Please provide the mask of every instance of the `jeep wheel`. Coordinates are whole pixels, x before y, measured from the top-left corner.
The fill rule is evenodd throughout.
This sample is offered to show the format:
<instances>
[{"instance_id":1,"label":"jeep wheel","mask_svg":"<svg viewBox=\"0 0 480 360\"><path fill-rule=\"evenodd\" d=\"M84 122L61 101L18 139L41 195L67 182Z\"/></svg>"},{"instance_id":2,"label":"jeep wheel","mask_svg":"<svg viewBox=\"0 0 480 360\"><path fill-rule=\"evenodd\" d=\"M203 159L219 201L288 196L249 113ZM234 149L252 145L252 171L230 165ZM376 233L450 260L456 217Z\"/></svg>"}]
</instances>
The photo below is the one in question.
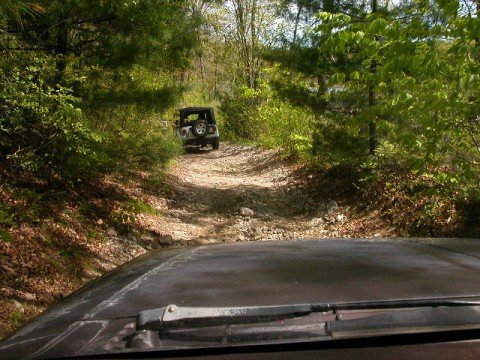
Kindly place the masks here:
<instances>
[{"instance_id":1,"label":"jeep wheel","mask_svg":"<svg viewBox=\"0 0 480 360\"><path fill-rule=\"evenodd\" d=\"M212 141L212 148L215 150L219 149L219 141L217 138L216 141L215 139L213 143Z\"/></svg>"},{"instance_id":2,"label":"jeep wheel","mask_svg":"<svg viewBox=\"0 0 480 360\"><path fill-rule=\"evenodd\" d=\"M207 121L203 119L199 119L193 124L192 129L193 134L198 137L205 137L208 133L209 129L209 125Z\"/></svg>"}]
</instances>

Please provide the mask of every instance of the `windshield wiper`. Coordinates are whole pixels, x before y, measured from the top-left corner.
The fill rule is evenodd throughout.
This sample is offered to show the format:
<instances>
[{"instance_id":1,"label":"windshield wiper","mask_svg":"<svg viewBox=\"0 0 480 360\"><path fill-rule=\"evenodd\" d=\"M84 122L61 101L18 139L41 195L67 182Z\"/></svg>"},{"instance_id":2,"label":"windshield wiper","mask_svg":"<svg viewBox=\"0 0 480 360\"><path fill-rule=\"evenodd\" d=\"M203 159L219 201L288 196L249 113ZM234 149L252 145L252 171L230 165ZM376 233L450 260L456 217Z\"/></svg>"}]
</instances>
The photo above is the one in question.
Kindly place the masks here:
<instances>
[{"instance_id":1,"label":"windshield wiper","mask_svg":"<svg viewBox=\"0 0 480 360\"><path fill-rule=\"evenodd\" d=\"M371 302L357 302L329 304L329 303L268 306L234 307L182 307L174 305L143 311L137 315L136 330L152 330L162 332L167 332L171 329L178 329L192 327L202 327L228 325L251 324L256 323L277 321L305 316L317 313L324 313L351 310L369 310L438 307L455 307L480 306L480 299L477 297L445 298L383 301Z\"/></svg>"},{"instance_id":2,"label":"windshield wiper","mask_svg":"<svg viewBox=\"0 0 480 360\"><path fill-rule=\"evenodd\" d=\"M421 334L438 334L450 331L480 331L480 296L464 297L364 302L301 304L270 306L230 307L182 307L174 305L143 311L137 315L136 331L131 337L128 347L135 349L160 349L166 346L190 346L195 343L225 345L240 344L253 344L288 341L322 341L383 336Z\"/></svg>"}]
</instances>

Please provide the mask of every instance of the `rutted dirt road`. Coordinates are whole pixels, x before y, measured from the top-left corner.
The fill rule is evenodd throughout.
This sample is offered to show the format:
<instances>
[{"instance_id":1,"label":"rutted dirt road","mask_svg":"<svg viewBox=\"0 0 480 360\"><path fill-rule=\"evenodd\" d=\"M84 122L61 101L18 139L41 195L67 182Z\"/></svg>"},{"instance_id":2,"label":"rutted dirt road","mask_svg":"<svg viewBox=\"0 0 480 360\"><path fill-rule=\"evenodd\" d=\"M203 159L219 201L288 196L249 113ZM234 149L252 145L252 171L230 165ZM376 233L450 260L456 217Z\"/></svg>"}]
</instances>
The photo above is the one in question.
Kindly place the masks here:
<instances>
[{"instance_id":1,"label":"rutted dirt road","mask_svg":"<svg viewBox=\"0 0 480 360\"><path fill-rule=\"evenodd\" d=\"M169 208L159 230L165 234L170 234L174 241L207 243L261 240L277 240L281 239L392 235L388 231L373 228L366 232L352 231L359 224L350 222L350 208L337 203L335 198L315 200L309 194L304 185L292 182L292 175L299 166L281 161L278 153L240 145L223 144L219 151L195 149L183 156L179 163L171 172L175 186L173 193L168 201Z\"/></svg>"}]
</instances>

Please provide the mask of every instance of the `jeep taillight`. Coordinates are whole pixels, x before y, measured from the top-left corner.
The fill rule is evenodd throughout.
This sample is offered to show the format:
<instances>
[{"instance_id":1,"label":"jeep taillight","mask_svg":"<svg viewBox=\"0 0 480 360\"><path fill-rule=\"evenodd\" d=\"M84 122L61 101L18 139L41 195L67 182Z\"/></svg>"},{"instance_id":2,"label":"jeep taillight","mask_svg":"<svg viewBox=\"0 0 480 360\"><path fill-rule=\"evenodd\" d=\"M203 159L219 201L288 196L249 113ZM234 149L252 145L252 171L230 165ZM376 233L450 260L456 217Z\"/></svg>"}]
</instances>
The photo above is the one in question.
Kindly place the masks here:
<instances>
[{"instance_id":1,"label":"jeep taillight","mask_svg":"<svg viewBox=\"0 0 480 360\"><path fill-rule=\"evenodd\" d=\"M216 126L211 126L210 129L209 133L210 132L211 133L215 133L217 129L216 130Z\"/></svg>"}]
</instances>

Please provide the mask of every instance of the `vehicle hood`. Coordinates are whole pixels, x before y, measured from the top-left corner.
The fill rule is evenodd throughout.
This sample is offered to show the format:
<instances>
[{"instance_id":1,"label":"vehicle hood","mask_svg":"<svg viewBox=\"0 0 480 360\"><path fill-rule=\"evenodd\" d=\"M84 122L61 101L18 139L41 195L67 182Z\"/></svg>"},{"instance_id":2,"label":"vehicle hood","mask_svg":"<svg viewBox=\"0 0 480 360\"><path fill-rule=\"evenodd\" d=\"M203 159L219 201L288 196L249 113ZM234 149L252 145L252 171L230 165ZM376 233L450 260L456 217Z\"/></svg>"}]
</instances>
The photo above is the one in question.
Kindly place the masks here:
<instances>
[{"instance_id":1,"label":"vehicle hood","mask_svg":"<svg viewBox=\"0 0 480 360\"><path fill-rule=\"evenodd\" d=\"M127 321L135 321L135 316L141 311L173 304L181 306L228 307L312 303L325 303L433 298L437 297L480 296L480 241L473 239L329 239L221 244L152 252L138 258L108 274L77 292L52 309L42 314L15 334L0 344L0 358L37 358L81 354L96 340L113 336Z\"/></svg>"}]
</instances>

